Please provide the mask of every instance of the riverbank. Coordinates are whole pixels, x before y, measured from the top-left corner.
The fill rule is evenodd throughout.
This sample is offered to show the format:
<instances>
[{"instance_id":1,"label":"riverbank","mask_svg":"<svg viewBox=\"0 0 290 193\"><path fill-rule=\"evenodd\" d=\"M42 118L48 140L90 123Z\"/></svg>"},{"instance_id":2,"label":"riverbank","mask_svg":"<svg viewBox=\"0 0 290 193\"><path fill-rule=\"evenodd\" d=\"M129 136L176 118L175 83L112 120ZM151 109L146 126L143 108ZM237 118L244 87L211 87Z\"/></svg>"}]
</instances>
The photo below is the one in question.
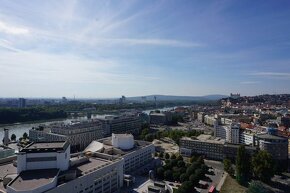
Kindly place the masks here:
<instances>
[{"instance_id":1,"label":"riverbank","mask_svg":"<svg viewBox=\"0 0 290 193\"><path fill-rule=\"evenodd\" d=\"M65 123L71 121L78 121L87 120L87 117L82 114L83 116L74 117L72 116L68 116L67 118L53 119L49 119L33 121L15 123L11 124L1 124L0 127L0 140L2 140L4 136L4 128L8 129L9 131L9 137L13 134L15 134L17 138L22 137L23 133L29 133L29 130L33 127L37 127L40 125L48 125L54 123L61 123L61 122ZM111 114L119 114L117 113L121 111L111 111L101 111L103 112L98 112L92 113L92 117L93 119L99 117L97 116L101 116ZM149 114L151 110L152 111L157 110L163 111L175 108L177 106L172 106L174 107L168 107L160 108L154 109L156 108L151 109L151 108L146 110L140 111Z\"/></svg>"},{"instance_id":2,"label":"riverbank","mask_svg":"<svg viewBox=\"0 0 290 193\"><path fill-rule=\"evenodd\" d=\"M20 122L14 123L4 124L0 124L0 128L4 127L8 127L15 126L23 124L35 124L47 122L63 121L69 118L60 118L58 119L50 119L38 120L34 121Z\"/></svg>"}]
</instances>

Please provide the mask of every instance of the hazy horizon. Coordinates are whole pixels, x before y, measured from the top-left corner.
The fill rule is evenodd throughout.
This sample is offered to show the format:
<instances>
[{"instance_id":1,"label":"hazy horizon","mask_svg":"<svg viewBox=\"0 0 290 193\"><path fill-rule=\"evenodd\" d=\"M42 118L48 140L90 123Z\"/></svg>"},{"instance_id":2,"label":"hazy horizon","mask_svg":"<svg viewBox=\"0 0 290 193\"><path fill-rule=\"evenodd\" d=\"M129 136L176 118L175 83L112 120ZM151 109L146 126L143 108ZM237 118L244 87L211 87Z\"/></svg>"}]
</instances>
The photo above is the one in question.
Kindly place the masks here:
<instances>
[{"instance_id":1,"label":"hazy horizon","mask_svg":"<svg viewBox=\"0 0 290 193\"><path fill-rule=\"evenodd\" d=\"M290 93L290 1L253 1L249 0L241 1L236 0L210 1L140 1L102 1L98 0L82 1L75 0L69 1L64 0L46 1L22 0L16 1L0 0L0 97L49 98L58 98L64 96L70 98L105 98L116 98L122 95L129 96L141 96L153 94L183 96L201 96L215 94L229 95L231 93L239 93L250 96L263 94Z\"/></svg>"}]
</instances>

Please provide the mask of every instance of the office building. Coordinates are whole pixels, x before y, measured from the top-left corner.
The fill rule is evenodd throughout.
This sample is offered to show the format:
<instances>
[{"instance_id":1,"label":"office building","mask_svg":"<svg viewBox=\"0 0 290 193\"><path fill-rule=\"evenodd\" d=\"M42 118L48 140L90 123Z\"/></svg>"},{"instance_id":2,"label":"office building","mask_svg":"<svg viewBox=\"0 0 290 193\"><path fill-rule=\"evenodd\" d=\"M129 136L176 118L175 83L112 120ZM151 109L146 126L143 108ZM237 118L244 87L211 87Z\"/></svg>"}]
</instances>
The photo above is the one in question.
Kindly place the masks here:
<instances>
[{"instance_id":1,"label":"office building","mask_svg":"<svg viewBox=\"0 0 290 193\"><path fill-rule=\"evenodd\" d=\"M200 135L195 139L187 137L184 137L180 139L180 152L182 155L189 156L193 154L203 155L207 158L210 159L219 160L223 160L224 156L223 151L223 147L225 143L225 140L218 138L213 139L212 136L208 135Z\"/></svg>"},{"instance_id":2,"label":"office building","mask_svg":"<svg viewBox=\"0 0 290 193\"><path fill-rule=\"evenodd\" d=\"M164 113L150 113L150 124L157 125L165 125L167 123L166 116Z\"/></svg>"},{"instance_id":3,"label":"office building","mask_svg":"<svg viewBox=\"0 0 290 193\"><path fill-rule=\"evenodd\" d=\"M288 139L286 138L268 134L269 133L264 133L266 134L257 134L256 137L255 141L255 145L259 147L260 150L264 150L268 152L272 155L273 159L279 162L283 163L287 163L288 157Z\"/></svg>"},{"instance_id":4,"label":"office building","mask_svg":"<svg viewBox=\"0 0 290 193\"><path fill-rule=\"evenodd\" d=\"M113 115L105 116L97 119L102 123L102 125L105 138L106 136L110 136L113 133L117 134L124 133L139 134L139 133L141 129L141 121L140 117L137 116L132 114L122 114L124 115L115 116Z\"/></svg>"},{"instance_id":5,"label":"office building","mask_svg":"<svg viewBox=\"0 0 290 193\"><path fill-rule=\"evenodd\" d=\"M86 148L93 140L100 139L104 137L104 134L102 126L100 121L94 120L89 120L91 121L77 122L73 122L69 124L57 124L51 125L46 128L34 128L29 131L29 136L32 141L40 142L41 141L67 141L70 143L72 151L80 151Z\"/></svg>"},{"instance_id":6,"label":"office building","mask_svg":"<svg viewBox=\"0 0 290 193\"><path fill-rule=\"evenodd\" d=\"M235 163L237 156L238 148L241 146L238 144L234 144L226 143L224 146L224 150L223 155L224 153L224 158L230 159L233 162L231 163ZM257 147L251 146L249 146L245 145L245 151L247 155L248 157L249 155L249 158L255 154L258 150Z\"/></svg>"},{"instance_id":7,"label":"office building","mask_svg":"<svg viewBox=\"0 0 290 193\"><path fill-rule=\"evenodd\" d=\"M192 154L203 155L207 158L209 159L218 160L222 160L225 158L232 159L230 160L235 161L237 154L238 147L240 146L239 144L235 144L227 143L224 139L216 138L211 137L213 136L207 135L201 135L196 138L194 138L184 137L180 139L180 153L185 156L191 156ZM256 147L249 146L245 146L246 150L246 153L250 156L251 156L257 151Z\"/></svg>"}]
</instances>

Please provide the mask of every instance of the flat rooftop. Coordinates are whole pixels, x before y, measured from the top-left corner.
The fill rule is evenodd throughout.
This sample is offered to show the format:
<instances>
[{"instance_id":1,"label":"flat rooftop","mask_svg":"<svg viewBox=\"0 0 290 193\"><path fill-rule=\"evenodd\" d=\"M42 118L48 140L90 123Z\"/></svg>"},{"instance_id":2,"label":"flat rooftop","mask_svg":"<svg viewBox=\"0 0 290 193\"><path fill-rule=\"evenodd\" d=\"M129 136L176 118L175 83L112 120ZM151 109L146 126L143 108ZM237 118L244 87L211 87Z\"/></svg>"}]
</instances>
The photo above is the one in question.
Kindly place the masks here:
<instances>
[{"instance_id":1,"label":"flat rooftop","mask_svg":"<svg viewBox=\"0 0 290 193\"><path fill-rule=\"evenodd\" d=\"M107 137L109 138L104 138L96 141L103 143L104 147L104 151L102 153L108 154L111 155L125 155L140 149L145 147L151 144L153 144L152 143L144 141L134 140L134 147L131 149L126 150L115 147L112 144L112 137Z\"/></svg>"},{"instance_id":2,"label":"flat rooftop","mask_svg":"<svg viewBox=\"0 0 290 193\"><path fill-rule=\"evenodd\" d=\"M212 136L208 135L201 135L199 136L195 139L188 137L183 137L180 139L192 141L203 142L209 143L220 144L225 144L225 140L220 138L213 138Z\"/></svg>"},{"instance_id":3,"label":"flat rooftop","mask_svg":"<svg viewBox=\"0 0 290 193\"><path fill-rule=\"evenodd\" d=\"M209 135L202 134L198 136L197 139L200 140L208 140L213 138L211 137L213 136Z\"/></svg>"},{"instance_id":4,"label":"flat rooftop","mask_svg":"<svg viewBox=\"0 0 290 193\"><path fill-rule=\"evenodd\" d=\"M161 117L167 116L165 114L161 113L152 113L148 115L153 116L151 115L155 116L163 116Z\"/></svg>"},{"instance_id":5,"label":"flat rooftop","mask_svg":"<svg viewBox=\"0 0 290 193\"><path fill-rule=\"evenodd\" d=\"M108 160L97 158L91 157L88 162L85 162L80 164L76 166L71 167L70 170L77 170L78 174L78 175L82 175L90 172L102 167L111 163L113 162Z\"/></svg>"},{"instance_id":6,"label":"flat rooftop","mask_svg":"<svg viewBox=\"0 0 290 193\"><path fill-rule=\"evenodd\" d=\"M69 145L67 142L63 141L59 142L38 142L32 143L28 145L19 152L23 152L30 153L45 152L50 152L65 151Z\"/></svg>"},{"instance_id":7,"label":"flat rooftop","mask_svg":"<svg viewBox=\"0 0 290 193\"><path fill-rule=\"evenodd\" d=\"M44 169L40 170L34 170L24 171L19 174L12 182L8 184L10 187L17 191L31 191L34 189L36 189L45 185L49 183L52 183L54 178L58 176L59 170L57 169Z\"/></svg>"},{"instance_id":8,"label":"flat rooftop","mask_svg":"<svg viewBox=\"0 0 290 193\"><path fill-rule=\"evenodd\" d=\"M256 136L261 139L265 139L268 140L266 139L279 140L283 140L287 141L287 138L285 138L273 135L267 134L257 134Z\"/></svg>"},{"instance_id":9,"label":"flat rooftop","mask_svg":"<svg viewBox=\"0 0 290 193\"><path fill-rule=\"evenodd\" d=\"M2 178L6 176L8 174L17 174L17 169L14 165L13 167L13 163L5 163L1 165L0 166L0 178Z\"/></svg>"}]
</instances>

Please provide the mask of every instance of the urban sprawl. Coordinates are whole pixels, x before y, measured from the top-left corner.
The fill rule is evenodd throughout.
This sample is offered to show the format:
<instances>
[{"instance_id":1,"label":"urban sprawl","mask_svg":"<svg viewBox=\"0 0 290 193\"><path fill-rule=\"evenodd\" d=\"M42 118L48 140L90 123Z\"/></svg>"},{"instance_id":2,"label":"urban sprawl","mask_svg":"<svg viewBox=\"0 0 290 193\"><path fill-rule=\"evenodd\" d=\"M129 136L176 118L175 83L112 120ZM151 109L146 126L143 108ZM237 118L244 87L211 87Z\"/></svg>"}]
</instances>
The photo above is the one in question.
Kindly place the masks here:
<instances>
[{"instance_id":1,"label":"urban sprawl","mask_svg":"<svg viewBox=\"0 0 290 193\"><path fill-rule=\"evenodd\" d=\"M240 96L240 94L233 94L220 100L180 105L170 108L159 108L160 102L155 98L148 106L151 110L144 111L139 108L146 108L149 103L144 96L139 102L129 100L124 96L115 101L83 101L69 100L64 97L58 101L54 100L30 100L22 98L15 100L10 99L0 100L2 108L7 105L18 110L9 111L11 115L16 113L38 111L33 109L36 105L55 106L61 109L63 105L82 106L76 110L58 111L52 117L51 111L43 116L54 118L66 118L67 114L75 117L66 121L53 121L49 124L39 124L20 136L16 136L12 130L3 127L3 139L0 148L0 192L15 193L42 193L66 192L89 193L139 192L157 193L224 192L231 180L238 186L245 189L258 188L263 192L290 192L290 166L289 162L290 138L290 95L278 95ZM102 115L94 116L98 108L103 108L103 105L111 105L112 110L102 109ZM82 119L75 118L80 113L87 117ZM38 116L28 113L27 120Z\"/></svg>"}]
</instances>

